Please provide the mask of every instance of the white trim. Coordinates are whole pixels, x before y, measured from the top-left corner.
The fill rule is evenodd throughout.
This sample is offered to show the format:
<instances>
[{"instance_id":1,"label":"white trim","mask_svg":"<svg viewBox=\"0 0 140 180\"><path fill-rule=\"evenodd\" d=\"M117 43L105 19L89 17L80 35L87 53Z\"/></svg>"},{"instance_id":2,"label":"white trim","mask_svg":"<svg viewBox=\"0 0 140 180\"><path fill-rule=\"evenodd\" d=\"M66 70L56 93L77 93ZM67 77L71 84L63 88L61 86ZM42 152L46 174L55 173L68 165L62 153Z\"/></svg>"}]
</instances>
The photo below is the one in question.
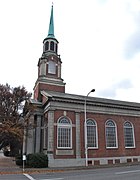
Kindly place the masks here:
<instances>
[{"instance_id":1,"label":"white trim","mask_svg":"<svg viewBox=\"0 0 140 180\"><path fill-rule=\"evenodd\" d=\"M88 147L86 148L90 150L95 149L100 149L97 147Z\"/></svg>"},{"instance_id":2,"label":"white trim","mask_svg":"<svg viewBox=\"0 0 140 180\"><path fill-rule=\"evenodd\" d=\"M118 147L106 147L106 149L118 149Z\"/></svg>"},{"instance_id":3,"label":"white trim","mask_svg":"<svg viewBox=\"0 0 140 180\"><path fill-rule=\"evenodd\" d=\"M58 150L65 150L63 149L68 150L72 150L72 147L57 147Z\"/></svg>"}]
</instances>

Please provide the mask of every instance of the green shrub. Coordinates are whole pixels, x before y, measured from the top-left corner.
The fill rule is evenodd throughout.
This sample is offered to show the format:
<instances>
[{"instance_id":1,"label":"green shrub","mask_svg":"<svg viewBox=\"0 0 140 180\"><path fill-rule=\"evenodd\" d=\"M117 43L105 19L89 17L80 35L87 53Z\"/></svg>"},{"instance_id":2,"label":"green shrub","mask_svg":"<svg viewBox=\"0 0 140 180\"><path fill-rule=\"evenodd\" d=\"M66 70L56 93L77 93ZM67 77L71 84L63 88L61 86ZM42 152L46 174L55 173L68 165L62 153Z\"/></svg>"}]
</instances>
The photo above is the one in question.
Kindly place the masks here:
<instances>
[{"instance_id":1,"label":"green shrub","mask_svg":"<svg viewBox=\"0 0 140 180\"><path fill-rule=\"evenodd\" d=\"M28 154L27 157L27 165L28 167L39 168L43 168L48 167L48 159L47 155L46 155L42 153L36 153L32 154Z\"/></svg>"}]
</instances>

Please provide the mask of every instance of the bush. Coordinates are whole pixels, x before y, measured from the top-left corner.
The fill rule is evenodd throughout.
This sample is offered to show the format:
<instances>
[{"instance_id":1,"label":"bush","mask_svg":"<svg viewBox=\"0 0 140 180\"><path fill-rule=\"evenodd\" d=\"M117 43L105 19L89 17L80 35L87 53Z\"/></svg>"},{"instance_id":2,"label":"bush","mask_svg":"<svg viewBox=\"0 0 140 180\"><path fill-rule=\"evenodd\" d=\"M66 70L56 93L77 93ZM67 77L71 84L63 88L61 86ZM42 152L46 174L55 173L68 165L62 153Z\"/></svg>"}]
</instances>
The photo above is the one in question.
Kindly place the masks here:
<instances>
[{"instance_id":1,"label":"bush","mask_svg":"<svg viewBox=\"0 0 140 180\"><path fill-rule=\"evenodd\" d=\"M47 155L46 155L42 153L37 153L33 154L28 154L27 157L27 165L28 167L39 168L43 168L48 167L48 159Z\"/></svg>"}]
</instances>

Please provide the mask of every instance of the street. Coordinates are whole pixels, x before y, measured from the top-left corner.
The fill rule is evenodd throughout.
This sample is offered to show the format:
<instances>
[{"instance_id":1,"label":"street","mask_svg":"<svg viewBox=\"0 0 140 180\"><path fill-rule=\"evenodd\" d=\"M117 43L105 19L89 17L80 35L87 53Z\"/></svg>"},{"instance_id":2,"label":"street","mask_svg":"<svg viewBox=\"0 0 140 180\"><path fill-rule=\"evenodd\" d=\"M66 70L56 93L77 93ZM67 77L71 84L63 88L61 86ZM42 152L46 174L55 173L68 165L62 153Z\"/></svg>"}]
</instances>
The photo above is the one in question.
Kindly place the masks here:
<instances>
[{"instance_id":1,"label":"street","mask_svg":"<svg viewBox=\"0 0 140 180\"><path fill-rule=\"evenodd\" d=\"M82 170L73 170L58 172L51 172L43 173L21 174L10 174L0 175L0 180L41 180L139 180L140 178L140 165L132 165L134 166L115 167L102 168Z\"/></svg>"}]
</instances>

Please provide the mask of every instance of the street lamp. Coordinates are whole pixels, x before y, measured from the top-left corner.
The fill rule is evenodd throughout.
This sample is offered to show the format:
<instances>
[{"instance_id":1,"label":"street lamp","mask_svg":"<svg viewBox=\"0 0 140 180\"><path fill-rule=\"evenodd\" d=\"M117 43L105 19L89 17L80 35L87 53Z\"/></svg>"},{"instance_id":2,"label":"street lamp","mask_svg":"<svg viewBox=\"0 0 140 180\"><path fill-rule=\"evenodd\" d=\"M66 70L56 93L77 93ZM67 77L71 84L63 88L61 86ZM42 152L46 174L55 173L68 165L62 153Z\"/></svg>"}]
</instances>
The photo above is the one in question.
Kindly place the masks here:
<instances>
[{"instance_id":1,"label":"street lamp","mask_svg":"<svg viewBox=\"0 0 140 180\"><path fill-rule=\"evenodd\" d=\"M23 173L25 171L25 167L26 155L25 156L26 150L26 133L25 124L24 126L23 139L23 145L22 154L23 168Z\"/></svg>"},{"instance_id":2,"label":"street lamp","mask_svg":"<svg viewBox=\"0 0 140 180\"><path fill-rule=\"evenodd\" d=\"M23 136L22 149L22 169L24 173L25 170L25 166L26 154L25 156L26 152L26 131L25 124L25 120L21 115L20 120L21 124L22 122L23 128Z\"/></svg>"},{"instance_id":3,"label":"street lamp","mask_svg":"<svg viewBox=\"0 0 140 180\"><path fill-rule=\"evenodd\" d=\"M92 89L85 97L84 110L85 119L84 123L85 135L85 155L86 161L85 162L85 166L88 166L88 150L87 137L87 127L86 118L87 120L86 113L86 104L87 98L91 92L95 92L95 89Z\"/></svg>"}]
</instances>

